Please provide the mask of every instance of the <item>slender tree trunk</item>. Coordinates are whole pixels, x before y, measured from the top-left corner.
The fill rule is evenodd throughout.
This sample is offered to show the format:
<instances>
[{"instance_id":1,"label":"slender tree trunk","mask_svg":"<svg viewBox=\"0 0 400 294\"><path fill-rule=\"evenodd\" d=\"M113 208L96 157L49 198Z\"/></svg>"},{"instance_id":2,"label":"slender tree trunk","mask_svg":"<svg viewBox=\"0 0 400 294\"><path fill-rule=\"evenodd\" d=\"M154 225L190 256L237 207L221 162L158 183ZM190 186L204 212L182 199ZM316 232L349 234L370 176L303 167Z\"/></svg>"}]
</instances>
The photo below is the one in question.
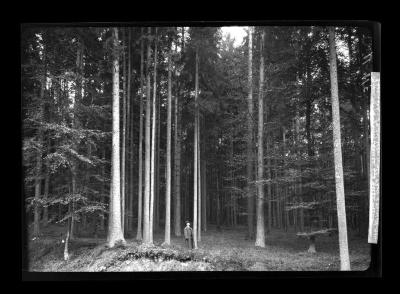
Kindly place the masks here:
<instances>
[{"instance_id":1,"label":"slender tree trunk","mask_svg":"<svg viewBox=\"0 0 400 294\"><path fill-rule=\"evenodd\" d=\"M343 173L342 156L341 143L340 120L339 103L338 84L336 58L336 48L334 27L329 27L330 70L331 82L332 108L333 130L334 151L335 169L335 174L337 205L339 236L339 246L340 252L341 270L350 270L350 263L348 247L346 215L345 203L344 186Z\"/></svg>"},{"instance_id":2,"label":"slender tree trunk","mask_svg":"<svg viewBox=\"0 0 400 294\"><path fill-rule=\"evenodd\" d=\"M160 139L161 141L160 132L161 108L161 102L159 98L156 102L158 111L157 112L157 117L156 146L156 159L155 166L156 166L155 170L156 174L155 185L155 207L154 212L155 216L154 225L155 230L159 230L159 209L160 199L159 195L160 189L160 158Z\"/></svg>"},{"instance_id":3,"label":"slender tree trunk","mask_svg":"<svg viewBox=\"0 0 400 294\"><path fill-rule=\"evenodd\" d=\"M103 179L101 187L101 202L104 203L105 203L104 189L105 187L105 166L104 168L105 163L104 162L101 166L102 177ZM103 232L105 229L105 215L103 211L102 214L100 223L100 227ZM106 159L105 148L103 148L102 160L105 161Z\"/></svg>"},{"instance_id":4,"label":"slender tree trunk","mask_svg":"<svg viewBox=\"0 0 400 294\"><path fill-rule=\"evenodd\" d=\"M197 117L198 109L197 111L198 105L198 65L199 61L198 52L198 48L196 48L195 81L195 113L194 136L194 189L193 212L193 237L194 249L197 249L198 227L198 170L198 135L197 137L198 131L198 115Z\"/></svg>"},{"instance_id":5,"label":"slender tree trunk","mask_svg":"<svg viewBox=\"0 0 400 294\"><path fill-rule=\"evenodd\" d=\"M123 77L123 93L122 102L123 100L122 109L122 126L121 159L121 224L123 235L125 230L125 200L126 192L125 194L126 188L125 184L126 166L126 122L127 124L126 117L127 111L126 103L127 105L126 84L127 71L126 68L126 59L125 48L122 53ZM121 31L123 39L123 45L126 45L125 31L124 27Z\"/></svg>"},{"instance_id":6,"label":"slender tree trunk","mask_svg":"<svg viewBox=\"0 0 400 294\"><path fill-rule=\"evenodd\" d=\"M174 124L175 124L174 135L174 149L175 153L174 160L175 161L174 168L175 166L174 173L175 177L174 178L174 183L175 189L174 193L175 197L174 221L174 228L175 236L181 236L181 194L180 196L181 191L180 182L181 182L180 167L181 155L180 136L180 118L179 120L180 113L180 109L178 97L180 93L179 88L177 90L177 94L174 99L175 103Z\"/></svg>"},{"instance_id":7,"label":"slender tree trunk","mask_svg":"<svg viewBox=\"0 0 400 294\"><path fill-rule=\"evenodd\" d=\"M142 214L143 210L142 206L143 190L142 192L143 184L143 157L142 159L143 153L143 108L144 86L144 31L142 27L141 32L141 52L140 75L140 83L139 120L139 157L138 162L139 160L138 167L139 167L138 174L138 222L136 240L142 240Z\"/></svg>"},{"instance_id":8,"label":"slender tree trunk","mask_svg":"<svg viewBox=\"0 0 400 294\"><path fill-rule=\"evenodd\" d=\"M166 206L165 217L165 239L164 243L168 245L170 244L170 225L171 221L170 217L171 211L171 155L171 131L172 99L171 86L172 80L171 82L172 66L171 62L172 54L172 48L170 48L168 59L168 91L167 114L167 139L166 154L167 158L166 167L167 168L166 173L166 201L165 208Z\"/></svg>"},{"instance_id":9,"label":"slender tree trunk","mask_svg":"<svg viewBox=\"0 0 400 294\"><path fill-rule=\"evenodd\" d=\"M220 215L221 217L220 208L220 179L219 170L217 170L216 181L217 194L216 201L216 221L217 231L221 231L221 226Z\"/></svg>"},{"instance_id":10,"label":"slender tree trunk","mask_svg":"<svg viewBox=\"0 0 400 294\"><path fill-rule=\"evenodd\" d=\"M202 194L201 187L201 152L200 135L200 131L201 119L199 114L199 110L197 107L197 140L198 148L197 146L198 156L197 160L198 162L198 212L198 242L201 242L201 218L202 214L201 209L201 201L202 197L201 192Z\"/></svg>"},{"instance_id":11,"label":"slender tree trunk","mask_svg":"<svg viewBox=\"0 0 400 294\"><path fill-rule=\"evenodd\" d=\"M295 124L296 132L296 141L297 145L296 150L299 157L301 155L300 146L300 128L299 113L297 109L296 116L296 126ZM298 181L296 181L298 186L299 200L301 206L303 201L302 196L302 168L300 164L299 168L299 172L300 176ZM299 211L300 231L303 232L304 230L304 212L303 208L300 208Z\"/></svg>"},{"instance_id":12,"label":"slender tree trunk","mask_svg":"<svg viewBox=\"0 0 400 294\"><path fill-rule=\"evenodd\" d=\"M267 162L268 167L267 170L268 179L271 180L267 183L268 203L268 232L271 232L272 228L272 189L271 187L272 185L270 181L272 180L272 174L271 161L270 157L268 157ZM267 140L267 153L269 154L271 153L270 138L268 135Z\"/></svg>"},{"instance_id":13,"label":"slender tree trunk","mask_svg":"<svg viewBox=\"0 0 400 294\"><path fill-rule=\"evenodd\" d=\"M34 200L35 198L34 210L33 237L39 237L40 231L40 215L39 204L38 202L41 196L41 189L42 167L42 154L43 150L41 145L40 147L36 156L36 166L35 189L35 193ZM44 115L44 102L43 104L44 98L44 94L46 86L46 49L44 46L43 51L43 56L42 73L41 82L40 97L40 101L39 120L42 122ZM38 141L40 145L44 144L43 143L43 130L39 125L38 134Z\"/></svg>"},{"instance_id":14,"label":"slender tree trunk","mask_svg":"<svg viewBox=\"0 0 400 294\"><path fill-rule=\"evenodd\" d=\"M264 62L263 49L265 34L264 30L261 35L260 52L260 78L259 82L258 121L258 142L257 146L258 152L258 161L257 163L258 167L257 184L258 188L257 209L256 237L255 246L265 247L265 240L264 207L264 186L263 179L264 165L263 142L264 120L263 92L264 78Z\"/></svg>"},{"instance_id":15,"label":"slender tree trunk","mask_svg":"<svg viewBox=\"0 0 400 294\"><path fill-rule=\"evenodd\" d=\"M130 156L129 157L129 181L128 179L129 187L129 194L128 230L130 233L133 229L133 175L134 167L133 163L134 155L133 148L134 150L133 123L133 105L131 102L132 97L131 92L131 77L132 73L131 64L131 29L129 29L128 38L128 79L127 92L128 98L127 96L128 117L127 122L128 120L128 138L130 138L129 151Z\"/></svg>"},{"instance_id":16,"label":"slender tree trunk","mask_svg":"<svg viewBox=\"0 0 400 294\"><path fill-rule=\"evenodd\" d=\"M113 39L114 43L113 62L112 77L113 75L113 102L112 113L113 117L112 126L112 157L111 161L112 163L111 178L110 201L109 222L109 226L107 238L107 243L110 248L114 247L116 243L121 242L124 244L126 243L123 234L121 224L121 207L120 203L121 198L120 191L120 156L119 152L120 142L120 120L119 97L119 58L117 50L118 46L118 29L113 27Z\"/></svg>"},{"instance_id":17,"label":"slender tree trunk","mask_svg":"<svg viewBox=\"0 0 400 294\"><path fill-rule=\"evenodd\" d=\"M151 162L150 177L151 175L150 182L150 196L149 229L149 233L150 231L149 237L150 243L153 243L153 230L154 208L155 184L155 158L156 124L156 117L157 113L156 109L157 87L157 44L157 26L155 29L155 37L154 62L153 85L153 94L152 107L151 142Z\"/></svg>"},{"instance_id":18,"label":"slender tree trunk","mask_svg":"<svg viewBox=\"0 0 400 294\"><path fill-rule=\"evenodd\" d=\"M50 175L49 166L47 161L46 166L46 170L44 188L44 200L47 201L49 193ZM42 218L44 226L47 226L48 224L48 209L47 205L46 205L43 210L43 216ZM50 140L48 137L47 142L47 152L49 155L50 151Z\"/></svg>"},{"instance_id":19,"label":"slender tree trunk","mask_svg":"<svg viewBox=\"0 0 400 294\"><path fill-rule=\"evenodd\" d=\"M79 126L79 122L77 116L76 117L77 111L77 106L80 101L82 97L82 77L83 55L83 44L81 39L77 50L76 67L76 74L77 72L75 99L73 109L72 127L76 130ZM77 177L77 164L76 160L73 160L71 169L72 177L72 193L75 197L77 190L76 175ZM74 239L75 235L75 200L72 200L71 225L70 240ZM77 152L77 147L75 143L73 145L73 149Z\"/></svg>"},{"instance_id":20,"label":"slender tree trunk","mask_svg":"<svg viewBox=\"0 0 400 294\"><path fill-rule=\"evenodd\" d=\"M251 183L253 179L253 150L252 152L253 144L253 97L252 64L252 38L253 28L249 26L249 36L248 69L248 97L247 102L248 106L247 121L247 184L246 188L247 200L247 214L248 236L249 239L253 239L254 235L253 221L254 207L254 201L252 185Z\"/></svg>"},{"instance_id":21,"label":"slender tree trunk","mask_svg":"<svg viewBox=\"0 0 400 294\"><path fill-rule=\"evenodd\" d=\"M148 39L147 50L147 63L146 70L147 78L146 93L147 91L146 100L146 120L145 143L145 186L144 197L143 218L144 216L143 225L143 238L145 243L150 243L150 232L149 228L150 224L149 222L150 202L150 159L151 151L150 147L151 137L151 85L150 76L151 54L150 42ZM148 38L151 34L151 29L149 26L148 31Z\"/></svg>"}]
</instances>

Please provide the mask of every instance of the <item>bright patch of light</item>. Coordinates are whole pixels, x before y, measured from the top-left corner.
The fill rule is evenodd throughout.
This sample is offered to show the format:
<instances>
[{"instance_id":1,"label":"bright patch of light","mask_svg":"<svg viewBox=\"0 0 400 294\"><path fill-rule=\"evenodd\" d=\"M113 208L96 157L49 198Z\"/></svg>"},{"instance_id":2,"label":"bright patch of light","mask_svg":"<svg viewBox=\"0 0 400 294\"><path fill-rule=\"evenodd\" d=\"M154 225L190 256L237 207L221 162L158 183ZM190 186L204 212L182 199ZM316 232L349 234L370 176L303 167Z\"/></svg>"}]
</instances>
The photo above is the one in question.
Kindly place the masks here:
<instances>
[{"instance_id":1,"label":"bright patch of light","mask_svg":"<svg viewBox=\"0 0 400 294\"><path fill-rule=\"evenodd\" d=\"M243 41L243 40L247 35L246 29L249 27L241 26L231 26L227 27L221 27L223 38L226 39L228 34L230 34L231 38L235 40L234 42L234 46L237 47L241 45Z\"/></svg>"}]
</instances>

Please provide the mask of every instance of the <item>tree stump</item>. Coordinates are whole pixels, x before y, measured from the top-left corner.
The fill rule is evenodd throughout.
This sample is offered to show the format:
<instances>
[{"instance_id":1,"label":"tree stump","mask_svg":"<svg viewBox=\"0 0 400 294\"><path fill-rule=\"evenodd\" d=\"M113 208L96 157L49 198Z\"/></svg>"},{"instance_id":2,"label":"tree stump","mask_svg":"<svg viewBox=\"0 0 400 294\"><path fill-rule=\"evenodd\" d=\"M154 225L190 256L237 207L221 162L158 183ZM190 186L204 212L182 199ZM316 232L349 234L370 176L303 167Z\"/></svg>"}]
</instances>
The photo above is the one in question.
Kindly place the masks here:
<instances>
[{"instance_id":1,"label":"tree stump","mask_svg":"<svg viewBox=\"0 0 400 294\"><path fill-rule=\"evenodd\" d=\"M308 252L313 254L317 252L316 249L316 240L317 236L327 235L331 235L331 231L332 232L337 230L333 228L328 228L330 229L325 229L317 231L297 233L297 237L301 238L305 238L309 240L309 245Z\"/></svg>"}]
</instances>

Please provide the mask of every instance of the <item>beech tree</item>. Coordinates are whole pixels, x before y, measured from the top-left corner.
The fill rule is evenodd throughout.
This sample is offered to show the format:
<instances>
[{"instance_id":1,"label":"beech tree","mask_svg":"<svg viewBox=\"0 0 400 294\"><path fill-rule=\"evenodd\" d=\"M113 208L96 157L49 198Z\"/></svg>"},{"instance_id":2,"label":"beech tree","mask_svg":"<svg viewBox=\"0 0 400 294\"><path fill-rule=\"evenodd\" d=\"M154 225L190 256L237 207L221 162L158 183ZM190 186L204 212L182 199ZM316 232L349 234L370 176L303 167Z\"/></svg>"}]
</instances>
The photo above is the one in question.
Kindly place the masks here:
<instances>
[{"instance_id":1,"label":"beech tree","mask_svg":"<svg viewBox=\"0 0 400 294\"><path fill-rule=\"evenodd\" d=\"M145 143L145 183L143 213L143 241L146 243L150 243L151 239L150 238L150 162L151 158L150 155L151 151L150 147L151 137L151 93L150 76L151 54L150 41L151 33L151 29L149 26L147 37L148 37L147 52L147 58L146 73L147 77L146 88L146 104Z\"/></svg>"},{"instance_id":2,"label":"beech tree","mask_svg":"<svg viewBox=\"0 0 400 294\"><path fill-rule=\"evenodd\" d=\"M121 215L120 165L120 122L119 93L119 53L118 32L118 28L113 28L113 44L114 48L113 53L113 68L112 72L113 82L113 105L112 112L113 116L112 125L112 159L111 157L112 164L110 197L110 206L107 242L109 247L114 247L116 243L120 242L125 243L125 240L122 232Z\"/></svg>"},{"instance_id":3,"label":"beech tree","mask_svg":"<svg viewBox=\"0 0 400 294\"><path fill-rule=\"evenodd\" d=\"M341 138L340 123L339 100L337 71L336 54L335 27L329 27L329 48L330 56L329 54L330 68L331 86L332 108L333 141L334 145L335 176L336 190L336 197L338 221L340 258L341 270L350 270L350 263L348 247L346 213L344 189L343 172Z\"/></svg>"}]
</instances>

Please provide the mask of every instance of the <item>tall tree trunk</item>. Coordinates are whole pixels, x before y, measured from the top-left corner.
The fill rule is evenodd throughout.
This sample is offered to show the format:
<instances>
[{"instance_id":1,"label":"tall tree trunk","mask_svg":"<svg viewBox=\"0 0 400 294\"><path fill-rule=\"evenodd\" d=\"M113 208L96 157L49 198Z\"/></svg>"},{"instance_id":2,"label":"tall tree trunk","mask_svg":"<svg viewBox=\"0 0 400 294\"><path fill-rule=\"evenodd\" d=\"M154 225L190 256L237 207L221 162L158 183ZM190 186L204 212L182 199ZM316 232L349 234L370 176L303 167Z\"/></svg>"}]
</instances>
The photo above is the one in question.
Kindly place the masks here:
<instances>
[{"instance_id":1,"label":"tall tree trunk","mask_svg":"<svg viewBox=\"0 0 400 294\"><path fill-rule=\"evenodd\" d=\"M300 147L300 128L299 113L297 109L296 116L296 142L297 144L296 151L300 159L301 154ZM303 201L302 194L302 167L300 163L299 168L299 179L300 180L296 181L298 186L299 200L301 206ZM300 231L303 232L304 230L304 209L300 207L299 211Z\"/></svg>"},{"instance_id":2,"label":"tall tree trunk","mask_svg":"<svg viewBox=\"0 0 400 294\"><path fill-rule=\"evenodd\" d=\"M207 186L206 177L206 172L207 164L205 150L205 138L206 138L205 134L206 130L205 125L205 120L203 120L203 138L202 143L204 158L202 168L202 190L203 194L202 199L202 220L203 222L202 227L204 232L208 231L207 230L207 195L206 184Z\"/></svg>"},{"instance_id":3,"label":"tall tree trunk","mask_svg":"<svg viewBox=\"0 0 400 294\"><path fill-rule=\"evenodd\" d=\"M101 202L104 203L105 203L104 189L105 187L105 164L104 162L101 166L102 177L103 179L101 187ZM105 229L105 215L103 211L101 216L100 223L100 227L103 232ZM102 160L105 161L106 159L105 148L103 148L102 155Z\"/></svg>"},{"instance_id":4,"label":"tall tree trunk","mask_svg":"<svg viewBox=\"0 0 400 294\"><path fill-rule=\"evenodd\" d=\"M198 146L198 115L197 117L198 109L197 111L198 105L198 65L199 61L198 52L198 48L196 48L195 71L195 113L194 136L194 189L193 212L193 237L194 249L197 249L198 225L198 181L198 150L197 152Z\"/></svg>"},{"instance_id":5,"label":"tall tree trunk","mask_svg":"<svg viewBox=\"0 0 400 294\"><path fill-rule=\"evenodd\" d=\"M181 182L180 167L181 156L180 135L181 137L180 130L180 107L178 97L180 94L180 87L177 87L175 99L174 98L175 103L174 122L175 126L174 133L174 149L175 153L174 160L175 161L174 166L174 183L175 189L174 193L175 197L174 222L174 228L175 236L181 236L181 194L180 196L181 191L180 182Z\"/></svg>"},{"instance_id":6,"label":"tall tree trunk","mask_svg":"<svg viewBox=\"0 0 400 294\"><path fill-rule=\"evenodd\" d=\"M149 230L150 222L149 224L150 194L150 159L151 151L150 147L151 137L151 85L150 76L151 54L150 42L148 39L147 50L147 61L146 72L147 76L146 95L146 120L145 143L145 189L144 193L143 222L143 240L146 244L150 242ZM149 26L148 31L148 38L151 34L151 29Z\"/></svg>"},{"instance_id":7,"label":"tall tree trunk","mask_svg":"<svg viewBox=\"0 0 400 294\"><path fill-rule=\"evenodd\" d=\"M267 167L267 173L269 181L267 184L268 202L268 232L270 233L272 229L272 185L270 181L272 180L272 172L271 163L271 159L268 155L267 162L268 169ZM271 140L270 136L267 136L267 153L270 154L271 152L270 140Z\"/></svg>"},{"instance_id":8,"label":"tall tree trunk","mask_svg":"<svg viewBox=\"0 0 400 294\"><path fill-rule=\"evenodd\" d=\"M221 218L220 205L220 172L217 168L216 181L217 194L216 201L216 223L217 231L221 231L221 223L220 216Z\"/></svg>"},{"instance_id":9,"label":"tall tree trunk","mask_svg":"<svg viewBox=\"0 0 400 294\"><path fill-rule=\"evenodd\" d=\"M171 155L171 129L172 103L171 82L172 66L171 62L172 54L172 48L170 48L168 59L168 90L167 113L167 139L166 154L167 158L166 167L167 168L166 173L166 184L165 221L165 239L164 243L168 245L170 244L170 225L171 221L170 217L171 211ZM172 42L170 46L172 47Z\"/></svg>"},{"instance_id":10,"label":"tall tree trunk","mask_svg":"<svg viewBox=\"0 0 400 294\"><path fill-rule=\"evenodd\" d=\"M35 198L34 211L33 236L38 237L40 233L40 218L39 201L41 196L42 162L42 155L43 149L41 145L43 144L43 130L39 125L38 134L38 141L40 145L39 149L36 156L36 166L35 189L35 193L34 200ZM40 97L39 116L39 120L43 123L44 111L44 94L46 86L46 48L44 45L43 50L43 58L42 71L41 82Z\"/></svg>"},{"instance_id":11,"label":"tall tree trunk","mask_svg":"<svg viewBox=\"0 0 400 294\"><path fill-rule=\"evenodd\" d=\"M200 134L200 130L201 120L199 112L199 108L197 108L197 136L197 140L198 148L197 146L198 156L197 160L198 162L198 231L198 242L201 242L201 218L202 214L201 209L201 201L202 197L201 184L201 153Z\"/></svg>"},{"instance_id":12,"label":"tall tree trunk","mask_svg":"<svg viewBox=\"0 0 400 294\"><path fill-rule=\"evenodd\" d=\"M340 119L339 105L338 88L337 68L336 59L336 48L334 27L329 27L329 38L330 60L331 93L332 97L332 108L333 130L334 151L335 171L336 192L339 236L340 261L341 267L340 265L341 270L350 270L350 264L348 247L346 215L345 203L344 186L343 174L342 157L341 142Z\"/></svg>"},{"instance_id":13,"label":"tall tree trunk","mask_svg":"<svg viewBox=\"0 0 400 294\"><path fill-rule=\"evenodd\" d=\"M259 103L258 112L258 142L257 146L258 152L257 166L258 164L257 185L258 187L257 210L256 237L255 246L265 247L265 240L264 207L264 186L263 179L264 165L263 142L264 120L263 92L264 78L264 62L263 49L265 34L264 30L261 35L260 52L260 69L259 92L258 105Z\"/></svg>"},{"instance_id":14,"label":"tall tree trunk","mask_svg":"<svg viewBox=\"0 0 400 294\"><path fill-rule=\"evenodd\" d=\"M125 230L125 204L126 188L125 183L126 167L126 122L127 124L126 117L127 111L126 103L127 105L126 84L127 71L126 68L126 59L125 48L122 53L123 77L123 93L122 102L123 100L122 109L122 131L121 154L121 224L123 235ZM121 31L123 40L123 46L126 46L125 30L123 27Z\"/></svg>"},{"instance_id":15,"label":"tall tree trunk","mask_svg":"<svg viewBox=\"0 0 400 294\"><path fill-rule=\"evenodd\" d=\"M82 94L82 78L83 56L83 44L82 40L79 40L79 44L77 49L76 68L77 77L76 82L76 90L74 99L73 110L72 127L75 129L79 128L79 122L77 116L77 105L81 102ZM76 179L77 173L77 164L76 160L72 160L71 175L72 173L72 193L74 197L77 192L77 183ZM70 239L74 239L75 235L75 200L72 200L71 222L71 226ZM74 142L73 149L78 153L78 148Z\"/></svg>"},{"instance_id":16,"label":"tall tree trunk","mask_svg":"<svg viewBox=\"0 0 400 294\"><path fill-rule=\"evenodd\" d=\"M157 26L155 29L155 38L154 61L153 85L152 115L151 134L151 162L150 177L151 175L150 182L150 199L149 222L149 237L150 243L153 243L153 230L154 208L155 184L155 154L156 132L156 116L157 112L156 110L157 88L157 42Z\"/></svg>"},{"instance_id":17,"label":"tall tree trunk","mask_svg":"<svg viewBox=\"0 0 400 294\"><path fill-rule=\"evenodd\" d=\"M161 122L160 124L161 116L161 102L159 98L156 102L157 102L157 115L156 146L156 160L155 164L156 166L155 170L156 174L155 185L155 202L154 215L155 213L154 222L154 227L157 231L159 228L159 209L160 199L159 195L160 189L160 144L161 139L160 136L160 132Z\"/></svg>"},{"instance_id":18,"label":"tall tree trunk","mask_svg":"<svg viewBox=\"0 0 400 294\"><path fill-rule=\"evenodd\" d=\"M143 153L143 108L144 86L144 31L142 27L141 32L141 52L140 75L140 83L139 120L139 153L138 158L139 156L138 162L139 160L138 167L139 167L138 174L138 221L136 240L142 240L142 214L143 210L142 205L143 191L143 157L142 159Z\"/></svg>"},{"instance_id":19,"label":"tall tree trunk","mask_svg":"<svg viewBox=\"0 0 400 294\"><path fill-rule=\"evenodd\" d=\"M284 191L285 191L284 195L284 199L283 206L285 218L285 231L287 231L289 226L289 213L286 209L288 192L288 184L285 184ZM286 180L287 175L286 156L286 130L287 129L283 128L283 166L284 170L283 175L285 179L285 183L289 183Z\"/></svg>"},{"instance_id":20,"label":"tall tree trunk","mask_svg":"<svg viewBox=\"0 0 400 294\"><path fill-rule=\"evenodd\" d=\"M133 132L133 103L130 102L132 97L131 92L131 76L132 72L131 65L131 29L129 29L128 38L128 71L127 100L128 116L127 120L128 124L128 138L130 139L129 150L129 177L128 181L129 185L129 193L128 224L128 231L132 231L133 227L133 171L134 167L133 162L134 155L133 151L134 147Z\"/></svg>"},{"instance_id":21,"label":"tall tree trunk","mask_svg":"<svg viewBox=\"0 0 400 294\"><path fill-rule=\"evenodd\" d=\"M118 29L113 27L113 39L114 43L112 76L113 78L113 102L112 113L113 117L112 124L112 156L111 160L112 164L111 177L110 202L109 221L109 226L107 238L107 243L110 248L114 247L117 242L126 243L123 234L121 224L121 207L120 203L121 198L120 191L120 147L120 120L119 97L119 57L117 47L118 49Z\"/></svg>"},{"instance_id":22,"label":"tall tree trunk","mask_svg":"<svg viewBox=\"0 0 400 294\"><path fill-rule=\"evenodd\" d=\"M50 174L49 165L47 161L46 166L46 170L44 188L44 200L46 201L48 200L49 190L50 178ZM47 204L43 209L43 215L42 217L43 225L46 226L48 225L48 209ZM47 154L50 154L50 140L51 139L47 138Z\"/></svg>"},{"instance_id":23,"label":"tall tree trunk","mask_svg":"<svg viewBox=\"0 0 400 294\"><path fill-rule=\"evenodd\" d=\"M251 184L253 177L253 150L252 152L253 144L253 100L252 61L252 38L253 28L249 26L249 41L248 64L248 97L247 102L248 106L247 121L247 184L246 188L247 204L247 214L248 236L249 239L253 239L254 235L253 221L254 207L254 201L252 184Z\"/></svg>"}]
</instances>

